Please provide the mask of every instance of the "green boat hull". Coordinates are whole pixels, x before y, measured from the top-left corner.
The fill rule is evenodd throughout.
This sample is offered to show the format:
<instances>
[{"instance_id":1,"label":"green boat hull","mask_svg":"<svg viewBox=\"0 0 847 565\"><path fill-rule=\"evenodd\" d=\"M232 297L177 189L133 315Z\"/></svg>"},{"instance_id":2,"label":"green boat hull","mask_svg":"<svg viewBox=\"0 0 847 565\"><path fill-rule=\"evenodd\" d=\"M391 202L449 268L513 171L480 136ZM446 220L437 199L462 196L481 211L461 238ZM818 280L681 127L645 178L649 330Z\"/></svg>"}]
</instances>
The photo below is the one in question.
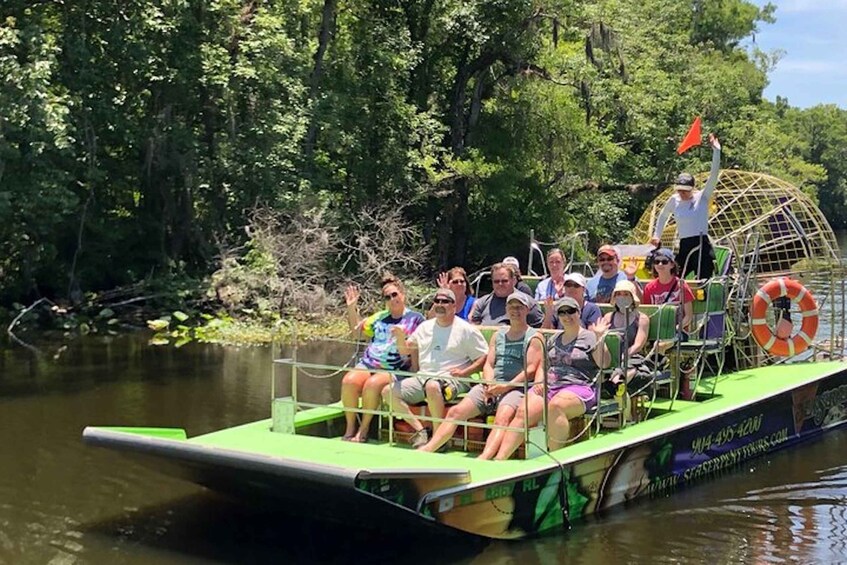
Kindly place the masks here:
<instances>
[{"instance_id":1,"label":"green boat hull","mask_svg":"<svg viewBox=\"0 0 847 565\"><path fill-rule=\"evenodd\" d=\"M440 526L480 536L510 539L565 529L587 515L643 497L666 493L720 473L750 459L800 443L847 422L847 363L828 362L772 366L723 375L715 396L698 402L656 402L649 420L607 433L530 460L480 461L466 453L431 454L385 444L355 444L334 439L272 432L269 419L188 439L182 430L86 427L83 436L87 443L128 453L159 470L219 491L274 502L284 509L324 519L402 529L411 523ZM297 414L302 426L315 414Z\"/></svg>"}]
</instances>

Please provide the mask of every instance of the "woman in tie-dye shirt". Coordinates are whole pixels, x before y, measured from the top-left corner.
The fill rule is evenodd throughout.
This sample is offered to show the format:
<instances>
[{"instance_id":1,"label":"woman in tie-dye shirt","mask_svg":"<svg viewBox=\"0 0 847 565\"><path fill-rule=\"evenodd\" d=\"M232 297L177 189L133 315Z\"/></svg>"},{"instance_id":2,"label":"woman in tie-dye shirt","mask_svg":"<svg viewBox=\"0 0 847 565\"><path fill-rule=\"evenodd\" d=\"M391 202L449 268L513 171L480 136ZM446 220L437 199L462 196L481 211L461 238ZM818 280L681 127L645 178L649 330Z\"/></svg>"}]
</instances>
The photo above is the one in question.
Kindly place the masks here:
<instances>
[{"instance_id":1,"label":"woman in tie-dye shirt","mask_svg":"<svg viewBox=\"0 0 847 565\"><path fill-rule=\"evenodd\" d=\"M382 370L410 370L410 357L400 355L390 329L396 325L402 327L405 334L410 335L424 319L422 315L407 308L405 304L405 290L400 280L388 275L382 281L382 293L387 307L363 320L359 318L358 305L359 292L357 287L350 285L345 292L348 322L352 331L360 330L367 337L371 339L356 367L343 376L341 397L343 406L357 409L360 397L362 408L368 410L376 410L381 402L381 390L391 382L391 374ZM366 443L372 414L361 413L361 424L357 427L356 412L345 412L346 428L343 440Z\"/></svg>"}]
</instances>

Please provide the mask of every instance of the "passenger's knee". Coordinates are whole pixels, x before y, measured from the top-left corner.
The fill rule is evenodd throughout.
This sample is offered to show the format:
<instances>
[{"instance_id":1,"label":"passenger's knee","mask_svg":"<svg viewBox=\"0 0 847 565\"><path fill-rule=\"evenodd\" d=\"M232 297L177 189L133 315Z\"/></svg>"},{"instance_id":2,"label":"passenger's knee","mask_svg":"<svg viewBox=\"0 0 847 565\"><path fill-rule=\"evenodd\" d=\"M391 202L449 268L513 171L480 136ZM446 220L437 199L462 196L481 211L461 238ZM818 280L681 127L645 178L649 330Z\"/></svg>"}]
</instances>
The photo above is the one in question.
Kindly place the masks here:
<instances>
[{"instance_id":1,"label":"passenger's knee","mask_svg":"<svg viewBox=\"0 0 847 565\"><path fill-rule=\"evenodd\" d=\"M364 388L372 390L376 390L377 389L381 390L390 379L386 379L386 375L382 374L378 374L372 376L368 378L364 385Z\"/></svg>"},{"instance_id":2,"label":"passenger's knee","mask_svg":"<svg viewBox=\"0 0 847 565\"><path fill-rule=\"evenodd\" d=\"M446 413L445 419L450 419L454 420L461 419L461 409L459 405L456 405L449 408Z\"/></svg>"},{"instance_id":3,"label":"passenger's knee","mask_svg":"<svg viewBox=\"0 0 847 565\"><path fill-rule=\"evenodd\" d=\"M564 415L568 418L572 418L576 417L584 412L584 406L582 401L578 398L574 396L560 396L562 395L554 397L549 404L550 411L555 413Z\"/></svg>"},{"instance_id":4,"label":"passenger's knee","mask_svg":"<svg viewBox=\"0 0 847 565\"><path fill-rule=\"evenodd\" d=\"M429 397L437 396L441 396L441 386L439 381L434 380L430 380L426 382L425 389L426 395Z\"/></svg>"},{"instance_id":5,"label":"passenger's knee","mask_svg":"<svg viewBox=\"0 0 847 565\"><path fill-rule=\"evenodd\" d=\"M342 385L352 385L357 387L361 386L362 374L358 371L350 371L345 374L342 379Z\"/></svg>"},{"instance_id":6,"label":"passenger's knee","mask_svg":"<svg viewBox=\"0 0 847 565\"><path fill-rule=\"evenodd\" d=\"M495 415L494 424L500 426L505 426L515 419L516 415L515 411L512 409L498 411Z\"/></svg>"}]
</instances>

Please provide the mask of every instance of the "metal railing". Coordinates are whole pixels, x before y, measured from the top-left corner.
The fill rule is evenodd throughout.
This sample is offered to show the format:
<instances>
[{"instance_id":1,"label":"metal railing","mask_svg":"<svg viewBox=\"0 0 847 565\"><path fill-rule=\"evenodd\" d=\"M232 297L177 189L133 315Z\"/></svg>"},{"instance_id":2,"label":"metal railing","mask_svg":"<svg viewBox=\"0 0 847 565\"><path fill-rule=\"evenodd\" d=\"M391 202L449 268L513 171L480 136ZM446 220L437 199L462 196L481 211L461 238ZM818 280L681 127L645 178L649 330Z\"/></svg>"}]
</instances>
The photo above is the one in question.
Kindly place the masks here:
<instances>
[{"instance_id":1,"label":"metal railing","mask_svg":"<svg viewBox=\"0 0 847 565\"><path fill-rule=\"evenodd\" d=\"M313 371L336 371L346 368L334 365L298 361L295 347L290 358L275 359L274 364L291 366L291 398L296 410L312 408L326 408L327 404L307 402L299 399L297 382L300 375L298 369ZM388 396L388 409L368 409L360 407L332 407L345 412L353 412L357 414L367 414L388 418L388 444L394 444L394 420L399 419L405 419L394 409L393 394ZM394 377L444 380L449 379L457 382L466 383L470 386L478 384L484 384L480 379L469 377L455 377L443 374L432 374L428 373L378 369L372 372L382 372L390 374ZM529 425L519 428L466 420L453 420L457 425L491 430L498 429L522 432L525 439L529 439ZM445 417L439 417L414 414L414 418L425 422L442 423L449 420ZM529 380L525 380L521 383L515 384L497 382L517 388L523 388L526 396L528 392ZM545 438L546 442L546 419L547 407L546 392L547 388L545 378L544 414ZM272 390L276 390L276 386L272 386ZM529 342L536 338L534 335ZM546 358L546 347L544 350Z\"/></svg>"}]
</instances>

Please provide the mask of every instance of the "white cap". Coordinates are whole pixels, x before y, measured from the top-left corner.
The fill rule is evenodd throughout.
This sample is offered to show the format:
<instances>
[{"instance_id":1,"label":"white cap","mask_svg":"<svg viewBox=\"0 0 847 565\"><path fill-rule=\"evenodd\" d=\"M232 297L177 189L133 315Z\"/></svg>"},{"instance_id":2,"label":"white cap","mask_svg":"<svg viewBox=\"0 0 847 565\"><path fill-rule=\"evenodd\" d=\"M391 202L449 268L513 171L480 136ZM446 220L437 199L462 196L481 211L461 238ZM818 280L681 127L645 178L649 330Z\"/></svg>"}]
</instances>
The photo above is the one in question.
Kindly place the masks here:
<instances>
[{"instance_id":1,"label":"white cap","mask_svg":"<svg viewBox=\"0 0 847 565\"><path fill-rule=\"evenodd\" d=\"M564 276L564 283L569 281L574 282L578 284L585 289L586 285L586 279L582 274L577 272L572 272L574 273L569 273Z\"/></svg>"}]
</instances>

